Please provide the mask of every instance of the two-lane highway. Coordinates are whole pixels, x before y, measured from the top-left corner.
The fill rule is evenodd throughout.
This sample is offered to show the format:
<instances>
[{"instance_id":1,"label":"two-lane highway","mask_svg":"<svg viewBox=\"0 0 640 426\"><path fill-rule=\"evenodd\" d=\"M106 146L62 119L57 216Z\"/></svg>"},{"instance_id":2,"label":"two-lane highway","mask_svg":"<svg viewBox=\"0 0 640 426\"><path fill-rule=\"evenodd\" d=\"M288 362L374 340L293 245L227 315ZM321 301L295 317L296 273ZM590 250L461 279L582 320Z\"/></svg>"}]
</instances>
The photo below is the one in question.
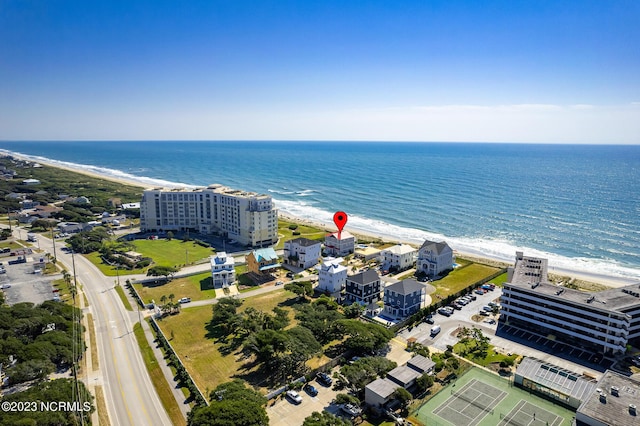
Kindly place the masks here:
<instances>
[{"instance_id":1,"label":"two-lane highway","mask_svg":"<svg viewBox=\"0 0 640 426\"><path fill-rule=\"evenodd\" d=\"M76 276L88 298L96 327L96 335L100 366L105 392L105 397L111 424L116 425L171 425L171 421L162 405L150 379L139 350L133 330L132 314L126 310L115 290L115 277L106 277L90 262L81 255L75 255L75 264ZM56 253L58 261L64 264L72 274L73 256L61 250L61 244L56 241ZM53 254L53 241L38 235L41 248Z\"/></svg>"}]
</instances>

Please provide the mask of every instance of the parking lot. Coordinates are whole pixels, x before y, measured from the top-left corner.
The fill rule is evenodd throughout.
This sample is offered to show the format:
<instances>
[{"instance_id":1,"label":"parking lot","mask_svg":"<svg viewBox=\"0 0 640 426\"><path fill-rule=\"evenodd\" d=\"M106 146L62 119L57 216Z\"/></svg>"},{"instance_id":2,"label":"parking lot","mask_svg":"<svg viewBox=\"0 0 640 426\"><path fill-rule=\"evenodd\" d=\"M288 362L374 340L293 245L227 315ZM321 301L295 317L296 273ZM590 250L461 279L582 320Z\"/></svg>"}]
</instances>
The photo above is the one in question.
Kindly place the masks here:
<instances>
[{"instance_id":1,"label":"parking lot","mask_svg":"<svg viewBox=\"0 0 640 426\"><path fill-rule=\"evenodd\" d=\"M303 390L298 391L302 399L301 404L297 404L285 397L284 393L267 404L267 414L269 418L269 424L275 426L298 426L302 424L305 418L312 414L314 411L321 412L324 410L336 415L340 414L340 406L331 403L339 392L335 391L330 387L324 386L315 379L310 382L318 391L317 396L312 396ZM342 393L347 392L343 390Z\"/></svg>"},{"instance_id":2,"label":"parking lot","mask_svg":"<svg viewBox=\"0 0 640 426\"><path fill-rule=\"evenodd\" d=\"M424 322L410 329L402 331L399 336L404 339L415 338L417 342L430 346L433 346L441 350L446 350L446 346L455 344L458 340L456 336L451 336L451 332L460 326L469 326L474 325L484 330L489 334L494 334L497 326L493 315L483 316L481 322L476 322L472 320L472 316L478 315L482 308L491 302L496 303L501 295L501 289L497 286L494 291L489 291L482 295L473 293L477 299L470 302L459 310L453 310L453 313L448 317L437 312L432 315L433 324L429 324ZM441 330L436 336L431 336L431 328L440 324ZM488 323L494 318L493 324Z\"/></svg>"},{"instance_id":3,"label":"parking lot","mask_svg":"<svg viewBox=\"0 0 640 426\"><path fill-rule=\"evenodd\" d=\"M52 282L61 277L59 274L43 276L41 273L34 274L34 271L41 268L38 267L41 257L36 254L26 255L26 263L15 264L9 265L9 261L16 260L18 256L4 257L0 259L4 267L6 272L0 275L0 287L3 287L7 304L12 305L22 302L30 302L36 304L40 304L48 300L52 300L54 297Z\"/></svg>"}]
</instances>

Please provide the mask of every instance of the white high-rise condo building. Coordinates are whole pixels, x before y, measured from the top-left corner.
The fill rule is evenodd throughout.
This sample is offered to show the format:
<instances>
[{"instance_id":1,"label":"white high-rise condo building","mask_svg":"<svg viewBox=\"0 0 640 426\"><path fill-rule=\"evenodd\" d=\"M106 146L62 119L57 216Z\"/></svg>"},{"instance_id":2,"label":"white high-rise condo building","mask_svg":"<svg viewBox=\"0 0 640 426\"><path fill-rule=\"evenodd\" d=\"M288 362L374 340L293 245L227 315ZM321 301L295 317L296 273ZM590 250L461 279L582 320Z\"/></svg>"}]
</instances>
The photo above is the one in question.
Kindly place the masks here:
<instances>
[{"instance_id":1,"label":"white high-rise condo building","mask_svg":"<svg viewBox=\"0 0 640 426\"><path fill-rule=\"evenodd\" d=\"M185 189L163 189L159 188L145 190L140 205L140 227L143 232L181 231L192 230L209 234L217 233L247 246L271 245L277 242L277 228L278 220L277 211L269 195L232 189L215 183L205 188Z\"/></svg>"}]
</instances>

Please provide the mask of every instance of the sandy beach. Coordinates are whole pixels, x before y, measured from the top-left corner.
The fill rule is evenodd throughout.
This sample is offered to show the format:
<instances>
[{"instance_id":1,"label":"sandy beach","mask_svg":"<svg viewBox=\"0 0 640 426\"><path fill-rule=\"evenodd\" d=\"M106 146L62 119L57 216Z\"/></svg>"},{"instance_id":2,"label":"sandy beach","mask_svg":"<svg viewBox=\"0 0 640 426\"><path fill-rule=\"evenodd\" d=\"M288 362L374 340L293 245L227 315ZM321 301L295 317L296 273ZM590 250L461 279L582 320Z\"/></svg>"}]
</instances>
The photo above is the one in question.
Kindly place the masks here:
<instances>
[{"instance_id":1,"label":"sandy beach","mask_svg":"<svg viewBox=\"0 0 640 426\"><path fill-rule=\"evenodd\" d=\"M557 267L549 263L549 273L560 276L603 285L610 287L620 287L639 282L636 280L626 278L589 273L583 271ZM69 166L44 160L38 159L38 163L48 166L82 174L96 178L103 179L127 185L143 188L145 189L158 186L123 177L110 176L94 172L81 168L76 168ZM355 235L360 236L372 240L380 240L386 242L399 243L411 245L417 248L415 243L407 241L403 241L392 235L387 235L378 233L365 229L349 229L348 222L345 229ZM308 225L334 232L337 229L334 223L326 223L299 218L287 213L280 211L279 217L287 221ZM460 252L453 247L456 255L467 259L476 260L507 266L511 264L503 259L494 258L476 253ZM14 157L29 161L33 161L32 159L18 155L12 154Z\"/></svg>"}]
</instances>

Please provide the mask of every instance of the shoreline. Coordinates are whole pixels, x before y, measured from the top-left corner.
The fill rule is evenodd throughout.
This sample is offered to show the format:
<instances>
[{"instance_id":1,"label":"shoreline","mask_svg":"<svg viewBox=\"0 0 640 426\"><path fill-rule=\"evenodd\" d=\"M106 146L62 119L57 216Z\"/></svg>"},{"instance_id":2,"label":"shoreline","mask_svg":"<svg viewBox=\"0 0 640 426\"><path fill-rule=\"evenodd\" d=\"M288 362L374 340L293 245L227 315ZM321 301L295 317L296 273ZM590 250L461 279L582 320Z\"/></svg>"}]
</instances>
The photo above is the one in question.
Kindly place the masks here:
<instances>
[{"instance_id":1,"label":"shoreline","mask_svg":"<svg viewBox=\"0 0 640 426\"><path fill-rule=\"evenodd\" d=\"M147 183L122 176L113 176L89 170L84 168L68 166L56 161L47 161L48 159L40 157L36 160L28 156L9 152L5 153L21 160L40 163L47 166L96 178L144 189L161 186L172 187L193 187L189 185L166 185ZM628 278L594 273L559 267L549 263L549 273L563 276L610 287L620 287L632 284L639 283L639 279ZM410 245L416 248L416 242L404 240L396 236L358 228L352 228L351 234L390 243L397 243ZM278 217L291 222L309 225L322 229L332 230L336 227L333 223L327 223L317 220L312 220L298 217L279 209ZM511 265L514 263L505 259L484 254L454 250L455 254L468 259Z\"/></svg>"}]
</instances>

